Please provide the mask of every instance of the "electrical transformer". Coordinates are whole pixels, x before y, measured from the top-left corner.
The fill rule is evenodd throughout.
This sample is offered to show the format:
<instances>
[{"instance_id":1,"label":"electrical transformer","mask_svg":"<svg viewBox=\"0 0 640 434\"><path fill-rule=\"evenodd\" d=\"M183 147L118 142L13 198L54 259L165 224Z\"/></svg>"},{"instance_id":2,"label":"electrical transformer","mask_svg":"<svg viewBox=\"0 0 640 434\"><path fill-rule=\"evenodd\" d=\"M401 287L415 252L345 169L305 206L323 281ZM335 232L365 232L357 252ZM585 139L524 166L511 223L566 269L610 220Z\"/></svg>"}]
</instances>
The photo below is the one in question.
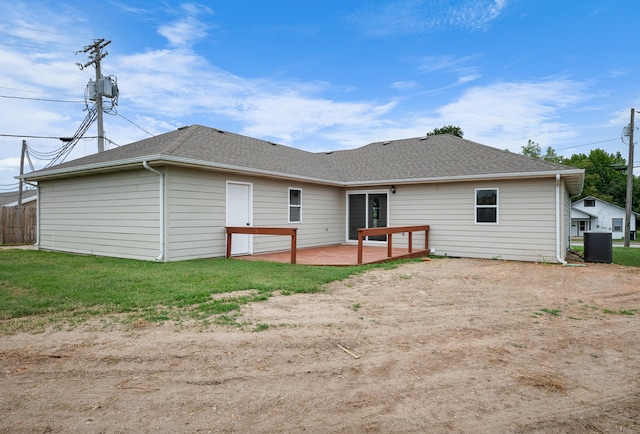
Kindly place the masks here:
<instances>
[{"instance_id":1,"label":"electrical transformer","mask_svg":"<svg viewBox=\"0 0 640 434\"><path fill-rule=\"evenodd\" d=\"M117 97L119 92L116 81L110 77L102 77L96 82L91 79L87 85L87 96L90 101L97 101L98 94L101 94L101 96L112 99Z\"/></svg>"}]
</instances>

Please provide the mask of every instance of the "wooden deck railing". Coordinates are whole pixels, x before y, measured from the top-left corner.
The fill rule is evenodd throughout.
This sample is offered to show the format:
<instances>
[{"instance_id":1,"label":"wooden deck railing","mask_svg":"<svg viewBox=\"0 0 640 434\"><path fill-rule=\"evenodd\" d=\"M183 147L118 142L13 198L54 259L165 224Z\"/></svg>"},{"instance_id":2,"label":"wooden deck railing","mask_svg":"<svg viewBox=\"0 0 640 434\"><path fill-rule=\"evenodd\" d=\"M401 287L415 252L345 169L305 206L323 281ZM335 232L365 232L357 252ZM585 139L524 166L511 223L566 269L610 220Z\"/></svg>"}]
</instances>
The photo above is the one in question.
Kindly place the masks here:
<instances>
[{"instance_id":1,"label":"wooden deck railing","mask_svg":"<svg viewBox=\"0 0 640 434\"><path fill-rule=\"evenodd\" d=\"M297 228L260 227L252 227L248 226L234 227L227 226L226 229L227 236L226 251L226 258L231 257L232 235L235 234L247 234L270 235L274 235L291 236L291 263L296 264Z\"/></svg>"},{"instance_id":2,"label":"wooden deck railing","mask_svg":"<svg viewBox=\"0 0 640 434\"><path fill-rule=\"evenodd\" d=\"M387 256L392 258L392 234L408 232L408 252L412 254L413 248L413 232L425 231L425 245L424 249L428 251L428 241L429 225L417 225L415 226L405 226L393 227L358 229L358 256L357 261L358 265L361 265L363 261L363 241L365 237L372 236L387 235Z\"/></svg>"}]
</instances>

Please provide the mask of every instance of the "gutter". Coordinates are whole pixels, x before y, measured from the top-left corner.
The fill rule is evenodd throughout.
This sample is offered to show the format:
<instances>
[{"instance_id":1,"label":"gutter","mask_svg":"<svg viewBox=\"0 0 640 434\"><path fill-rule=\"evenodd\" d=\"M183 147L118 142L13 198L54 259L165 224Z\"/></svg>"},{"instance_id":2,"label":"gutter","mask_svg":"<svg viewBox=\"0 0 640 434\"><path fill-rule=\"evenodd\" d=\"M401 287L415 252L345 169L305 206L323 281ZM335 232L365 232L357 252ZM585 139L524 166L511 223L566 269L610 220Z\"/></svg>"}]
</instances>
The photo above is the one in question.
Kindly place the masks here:
<instances>
[{"instance_id":1,"label":"gutter","mask_svg":"<svg viewBox=\"0 0 640 434\"><path fill-rule=\"evenodd\" d=\"M560 178L561 180L560 174L556 174L556 260L564 266L568 265L562 256L561 247L561 209Z\"/></svg>"},{"instance_id":2,"label":"gutter","mask_svg":"<svg viewBox=\"0 0 640 434\"><path fill-rule=\"evenodd\" d=\"M164 176L160 171L156 170L149 166L148 162L146 160L142 162L144 169L151 171L159 176L159 254L155 261L164 261L164 242L165 238L164 221Z\"/></svg>"}]
</instances>

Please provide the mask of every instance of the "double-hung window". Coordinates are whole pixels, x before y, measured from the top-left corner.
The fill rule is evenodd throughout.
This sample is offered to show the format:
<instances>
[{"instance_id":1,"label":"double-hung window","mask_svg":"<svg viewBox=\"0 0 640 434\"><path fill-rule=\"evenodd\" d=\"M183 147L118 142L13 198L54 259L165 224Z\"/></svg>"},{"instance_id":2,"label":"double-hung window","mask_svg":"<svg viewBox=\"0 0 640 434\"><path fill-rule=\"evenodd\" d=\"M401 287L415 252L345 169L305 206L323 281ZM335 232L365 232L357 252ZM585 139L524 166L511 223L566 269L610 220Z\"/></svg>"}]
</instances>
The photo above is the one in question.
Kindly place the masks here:
<instances>
[{"instance_id":1,"label":"double-hung window","mask_svg":"<svg viewBox=\"0 0 640 434\"><path fill-rule=\"evenodd\" d=\"M302 193L301 189L289 188L289 223L298 223L302 221L302 204L301 197Z\"/></svg>"},{"instance_id":2,"label":"double-hung window","mask_svg":"<svg viewBox=\"0 0 640 434\"><path fill-rule=\"evenodd\" d=\"M623 230L623 219L621 218L613 218L612 221L612 232L622 232Z\"/></svg>"},{"instance_id":3,"label":"double-hung window","mask_svg":"<svg viewBox=\"0 0 640 434\"><path fill-rule=\"evenodd\" d=\"M498 223L498 189L475 189L475 223Z\"/></svg>"}]
</instances>

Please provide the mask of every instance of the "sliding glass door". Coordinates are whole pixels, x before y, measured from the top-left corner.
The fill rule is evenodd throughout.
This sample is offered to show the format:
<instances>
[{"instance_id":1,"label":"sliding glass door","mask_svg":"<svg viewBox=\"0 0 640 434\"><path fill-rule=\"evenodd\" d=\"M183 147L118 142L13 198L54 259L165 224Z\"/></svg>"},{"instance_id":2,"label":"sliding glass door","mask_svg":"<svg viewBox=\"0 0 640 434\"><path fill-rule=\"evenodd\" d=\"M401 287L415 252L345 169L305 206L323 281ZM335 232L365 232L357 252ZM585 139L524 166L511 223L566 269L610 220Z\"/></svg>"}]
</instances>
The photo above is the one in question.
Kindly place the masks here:
<instances>
[{"instance_id":1,"label":"sliding glass door","mask_svg":"<svg viewBox=\"0 0 640 434\"><path fill-rule=\"evenodd\" d=\"M388 223L388 194L379 192L369 192L359 193L348 193L348 240L358 241L358 228L366 228L387 227ZM386 235L380 235L365 238L370 241L386 241Z\"/></svg>"}]
</instances>

